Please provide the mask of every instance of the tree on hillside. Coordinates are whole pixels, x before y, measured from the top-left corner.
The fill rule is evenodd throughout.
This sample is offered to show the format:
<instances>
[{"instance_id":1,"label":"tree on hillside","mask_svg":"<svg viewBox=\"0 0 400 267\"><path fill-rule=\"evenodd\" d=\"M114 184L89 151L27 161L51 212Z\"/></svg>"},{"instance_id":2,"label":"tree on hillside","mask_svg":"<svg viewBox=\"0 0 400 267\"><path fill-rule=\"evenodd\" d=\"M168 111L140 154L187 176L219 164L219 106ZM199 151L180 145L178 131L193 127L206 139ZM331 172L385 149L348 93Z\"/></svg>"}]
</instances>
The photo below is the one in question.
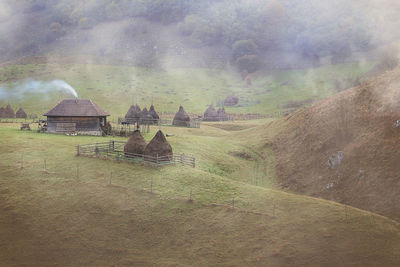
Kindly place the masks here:
<instances>
[{"instance_id":1,"label":"tree on hillside","mask_svg":"<svg viewBox=\"0 0 400 267\"><path fill-rule=\"evenodd\" d=\"M234 43L232 47L232 56L234 63L239 58L248 55L256 55L257 53L258 48L254 41L252 40L239 40Z\"/></svg>"},{"instance_id":2,"label":"tree on hillside","mask_svg":"<svg viewBox=\"0 0 400 267\"><path fill-rule=\"evenodd\" d=\"M234 63L238 68L241 73L243 78L248 74L256 71L260 68L260 63L257 56L258 51L257 50L257 45L251 40L240 40L235 42L232 48L232 59Z\"/></svg>"},{"instance_id":3,"label":"tree on hillside","mask_svg":"<svg viewBox=\"0 0 400 267\"><path fill-rule=\"evenodd\" d=\"M242 74L247 73L247 74L256 72L259 69L260 65L258 58L256 55L245 55L243 56L238 58L236 61L237 67L238 65L239 70Z\"/></svg>"}]
</instances>

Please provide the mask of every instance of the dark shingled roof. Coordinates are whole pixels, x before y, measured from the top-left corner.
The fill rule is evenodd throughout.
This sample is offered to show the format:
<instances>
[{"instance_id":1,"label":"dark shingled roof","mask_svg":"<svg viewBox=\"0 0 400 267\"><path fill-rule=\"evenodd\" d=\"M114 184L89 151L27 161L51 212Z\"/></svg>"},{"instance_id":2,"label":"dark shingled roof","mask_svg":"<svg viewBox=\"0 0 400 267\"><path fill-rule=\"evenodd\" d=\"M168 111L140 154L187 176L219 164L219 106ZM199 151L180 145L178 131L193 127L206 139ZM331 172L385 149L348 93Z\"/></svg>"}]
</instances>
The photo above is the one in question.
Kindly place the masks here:
<instances>
[{"instance_id":1,"label":"dark shingled roof","mask_svg":"<svg viewBox=\"0 0 400 267\"><path fill-rule=\"evenodd\" d=\"M58 103L54 108L47 112L44 116L57 116L78 117L97 117L110 116L110 114L106 112L91 100L83 99L65 99Z\"/></svg>"}]
</instances>

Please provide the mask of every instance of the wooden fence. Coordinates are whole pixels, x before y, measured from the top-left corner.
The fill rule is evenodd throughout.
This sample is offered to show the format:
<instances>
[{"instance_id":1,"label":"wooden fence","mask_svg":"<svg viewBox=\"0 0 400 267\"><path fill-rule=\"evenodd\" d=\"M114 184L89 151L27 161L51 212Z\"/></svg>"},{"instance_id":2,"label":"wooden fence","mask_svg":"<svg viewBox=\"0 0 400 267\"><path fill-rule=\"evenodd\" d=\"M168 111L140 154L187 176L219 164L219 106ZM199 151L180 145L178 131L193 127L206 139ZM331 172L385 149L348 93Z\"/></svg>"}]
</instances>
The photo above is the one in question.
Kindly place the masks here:
<instances>
[{"instance_id":1,"label":"wooden fence","mask_svg":"<svg viewBox=\"0 0 400 267\"><path fill-rule=\"evenodd\" d=\"M136 163L146 163L151 164L157 166L161 166L175 164L180 164L188 166L195 168L196 162L195 158L184 154L177 154L165 156L158 156L154 157L147 155L124 152L124 147L127 142L117 141L112 140L108 142L90 144L80 145L77 146L77 156L92 156L112 158L112 159L119 160Z\"/></svg>"},{"instance_id":2,"label":"wooden fence","mask_svg":"<svg viewBox=\"0 0 400 267\"><path fill-rule=\"evenodd\" d=\"M166 118L162 118L158 120L150 120L146 119L144 120L140 119L138 124L145 126L149 125L168 126L174 126L173 123L173 119ZM188 125L186 121L182 121L181 125L187 125L185 126L178 126L176 127L196 128L200 128L201 121L200 119L192 118ZM131 120L119 117L118 120L118 124L122 124L128 122L133 128L136 122L136 121Z\"/></svg>"}]
</instances>

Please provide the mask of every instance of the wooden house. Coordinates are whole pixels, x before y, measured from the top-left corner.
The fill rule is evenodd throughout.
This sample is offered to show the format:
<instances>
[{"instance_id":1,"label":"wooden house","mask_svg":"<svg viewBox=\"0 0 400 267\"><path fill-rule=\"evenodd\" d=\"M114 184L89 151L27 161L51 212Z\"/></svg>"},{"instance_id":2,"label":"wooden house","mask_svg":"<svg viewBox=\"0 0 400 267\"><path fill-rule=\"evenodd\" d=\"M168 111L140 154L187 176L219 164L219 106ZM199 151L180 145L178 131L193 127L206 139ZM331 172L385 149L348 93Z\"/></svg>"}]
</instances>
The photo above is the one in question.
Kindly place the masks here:
<instances>
[{"instance_id":1,"label":"wooden house","mask_svg":"<svg viewBox=\"0 0 400 267\"><path fill-rule=\"evenodd\" d=\"M43 115L47 117L47 131L50 133L59 133L63 134L68 133L72 133L88 135L103 135L103 130L107 124L107 116L111 116L91 100L71 99L65 99L60 102L53 108Z\"/></svg>"}]
</instances>

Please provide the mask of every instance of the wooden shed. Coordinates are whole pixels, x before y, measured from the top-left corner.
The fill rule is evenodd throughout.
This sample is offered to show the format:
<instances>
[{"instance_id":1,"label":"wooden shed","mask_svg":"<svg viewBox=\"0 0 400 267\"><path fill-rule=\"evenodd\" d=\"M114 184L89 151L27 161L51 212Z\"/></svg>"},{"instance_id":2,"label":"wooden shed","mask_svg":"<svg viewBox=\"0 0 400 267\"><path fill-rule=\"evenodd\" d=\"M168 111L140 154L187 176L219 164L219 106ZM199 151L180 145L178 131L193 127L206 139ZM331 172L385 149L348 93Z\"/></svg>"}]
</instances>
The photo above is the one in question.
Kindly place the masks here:
<instances>
[{"instance_id":1,"label":"wooden shed","mask_svg":"<svg viewBox=\"0 0 400 267\"><path fill-rule=\"evenodd\" d=\"M44 114L47 118L47 131L51 133L73 133L89 135L103 135L103 130L107 124L107 116L111 116L91 100L71 99L65 99L60 102L51 110Z\"/></svg>"}]
</instances>

